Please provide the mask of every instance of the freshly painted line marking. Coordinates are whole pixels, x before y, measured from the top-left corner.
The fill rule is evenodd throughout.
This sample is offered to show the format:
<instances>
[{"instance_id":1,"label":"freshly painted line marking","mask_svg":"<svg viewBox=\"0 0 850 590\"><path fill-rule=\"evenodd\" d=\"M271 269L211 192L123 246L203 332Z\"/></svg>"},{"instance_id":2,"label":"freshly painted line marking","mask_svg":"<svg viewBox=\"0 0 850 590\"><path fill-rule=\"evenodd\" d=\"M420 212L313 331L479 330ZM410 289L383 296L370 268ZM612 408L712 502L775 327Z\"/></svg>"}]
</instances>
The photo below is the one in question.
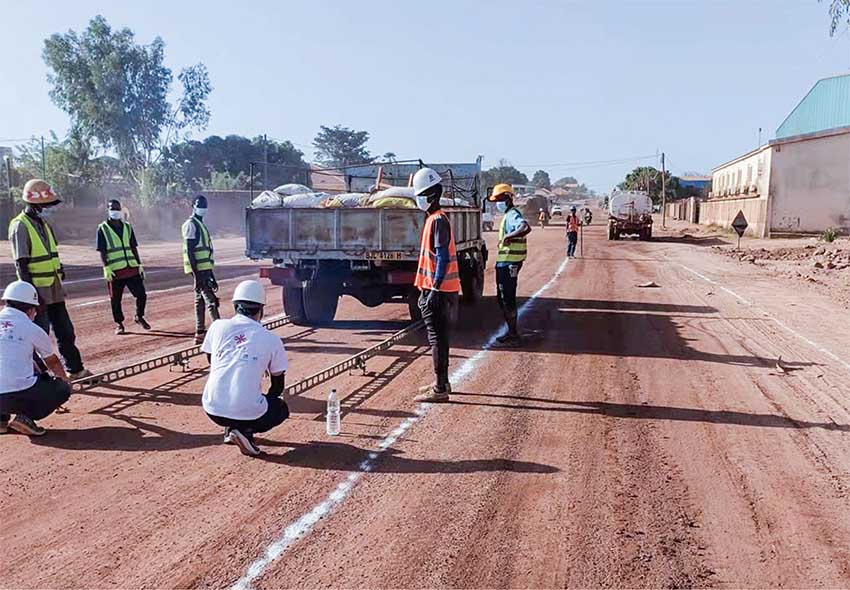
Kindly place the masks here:
<instances>
[{"instance_id":1,"label":"freshly painted line marking","mask_svg":"<svg viewBox=\"0 0 850 590\"><path fill-rule=\"evenodd\" d=\"M674 263L700 278L713 285L717 286L726 292L732 295L742 302L753 307L765 316L790 333L811 346L820 352L838 362L847 369L850 370L850 363L849 363L828 349L795 330L785 323L768 312L715 281L680 263Z\"/></svg>"},{"instance_id":2,"label":"freshly painted line marking","mask_svg":"<svg viewBox=\"0 0 850 590\"><path fill-rule=\"evenodd\" d=\"M427 415L432 403L419 403L414 416L405 419L378 444L378 450L370 452L367 457L358 467L358 471L352 472L322 501L300 517L286 526L281 535L266 548L263 555L250 564L242 577L231 587L235 590L250 590L252 582L262 574L268 566L280 557L292 544L308 535L319 520L328 515L347 498L355 486L365 474L371 472L383 453L400 439L410 428ZM467 359L450 375L450 381L459 384L470 376L496 343L499 332L494 332L479 352ZM569 260L565 258L552 278L532 295L518 310L518 315L523 315L543 293L550 289L565 270Z\"/></svg>"}]
</instances>

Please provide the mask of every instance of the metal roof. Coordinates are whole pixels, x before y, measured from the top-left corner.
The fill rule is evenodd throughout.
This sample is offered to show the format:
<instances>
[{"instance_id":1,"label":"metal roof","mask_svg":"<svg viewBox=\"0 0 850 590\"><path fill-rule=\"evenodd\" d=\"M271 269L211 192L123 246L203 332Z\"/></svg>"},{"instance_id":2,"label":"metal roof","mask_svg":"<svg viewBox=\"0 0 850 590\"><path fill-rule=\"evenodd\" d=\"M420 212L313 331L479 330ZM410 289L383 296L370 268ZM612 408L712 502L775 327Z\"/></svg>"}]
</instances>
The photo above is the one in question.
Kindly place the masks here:
<instances>
[{"instance_id":1,"label":"metal roof","mask_svg":"<svg viewBox=\"0 0 850 590\"><path fill-rule=\"evenodd\" d=\"M850 125L850 73L819 80L788 116L778 128L776 134L777 139L817 132Z\"/></svg>"}]
</instances>

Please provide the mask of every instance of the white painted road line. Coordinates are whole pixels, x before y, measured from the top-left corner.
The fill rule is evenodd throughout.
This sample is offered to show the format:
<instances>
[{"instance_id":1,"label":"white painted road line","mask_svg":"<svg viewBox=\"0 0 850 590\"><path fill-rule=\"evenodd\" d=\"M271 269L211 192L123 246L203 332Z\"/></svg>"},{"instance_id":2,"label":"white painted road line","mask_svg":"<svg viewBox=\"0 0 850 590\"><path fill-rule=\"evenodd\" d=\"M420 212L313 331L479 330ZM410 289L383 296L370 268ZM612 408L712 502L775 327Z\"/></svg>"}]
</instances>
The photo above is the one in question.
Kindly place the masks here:
<instances>
[{"instance_id":1,"label":"white painted road line","mask_svg":"<svg viewBox=\"0 0 850 590\"><path fill-rule=\"evenodd\" d=\"M676 264L692 274L732 295L740 301L750 306L767 318L771 320L790 333L817 350L841 364L845 368L850 370L850 364L830 350L795 330L785 323L768 312L739 295L730 289L690 268L680 263L676 262Z\"/></svg>"},{"instance_id":2,"label":"white painted road line","mask_svg":"<svg viewBox=\"0 0 850 590\"><path fill-rule=\"evenodd\" d=\"M268 566L280 557L297 541L307 536L319 520L333 512L348 497L358 481L367 473L371 472L385 450L394 444L414 425L424 417L433 405L429 403L420 403L415 411L415 415L404 420L378 444L377 450L370 452L365 460L360 463L358 470L353 472L319 503L300 517L286 526L280 536L267 546L262 556L251 563L243 575L233 586L233 590L250 590L252 582L262 574ZM469 377L486 357L495 344L499 333L492 334L479 352L467 359L450 375L450 382L459 384ZM521 316L530 309L541 295L552 287L565 270L570 259L564 259L553 277L528 299L517 312Z\"/></svg>"}]
</instances>

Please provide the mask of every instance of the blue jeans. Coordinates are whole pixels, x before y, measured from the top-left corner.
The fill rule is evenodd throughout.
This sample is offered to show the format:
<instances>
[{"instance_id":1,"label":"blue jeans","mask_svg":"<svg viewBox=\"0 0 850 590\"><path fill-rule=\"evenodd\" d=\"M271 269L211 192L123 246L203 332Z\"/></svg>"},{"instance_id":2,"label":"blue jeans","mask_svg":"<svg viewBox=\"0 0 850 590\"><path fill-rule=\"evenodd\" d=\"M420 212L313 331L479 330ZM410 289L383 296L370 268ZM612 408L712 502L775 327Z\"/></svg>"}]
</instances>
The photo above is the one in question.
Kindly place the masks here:
<instances>
[{"instance_id":1,"label":"blue jeans","mask_svg":"<svg viewBox=\"0 0 850 590\"><path fill-rule=\"evenodd\" d=\"M574 257L577 243L578 239L578 232L568 232L567 235L568 240L567 255L570 257Z\"/></svg>"}]
</instances>

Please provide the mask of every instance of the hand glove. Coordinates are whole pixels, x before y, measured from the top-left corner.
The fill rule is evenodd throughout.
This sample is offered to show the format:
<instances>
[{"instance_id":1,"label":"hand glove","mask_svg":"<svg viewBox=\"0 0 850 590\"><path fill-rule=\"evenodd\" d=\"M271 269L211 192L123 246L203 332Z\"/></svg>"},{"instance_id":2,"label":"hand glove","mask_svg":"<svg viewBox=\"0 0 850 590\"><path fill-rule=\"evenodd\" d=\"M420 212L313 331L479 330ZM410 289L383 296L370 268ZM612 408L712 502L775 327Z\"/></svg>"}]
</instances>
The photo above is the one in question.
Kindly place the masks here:
<instances>
[{"instance_id":1,"label":"hand glove","mask_svg":"<svg viewBox=\"0 0 850 590\"><path fill-rule=\"evenodd\" d=\"M143 280L145 275L143 266L140 264L138 267L139 275Z\"/></svg>"},{"instance_id":2,"label":"hand glove","mask_svg":"<svg viewBox=\"0 0 850 590\"><path fill-rule=\"evenodd\" d=\"M60 266L59 270L58 271L59 278L63 281L66 279L65 270L64 271L64 266Z\"/></svg>"},{"instance_id":3,"label":"hand glove","mask_svg":"<svg viewBox=\"0 0 850 590\"><path fill-rule=\"evenodd\" d=\"M211 274L208 279L207 282L208 287L214 292L217 292L219 287L217 282L214 276Z\"/></svg>"},{"instance_id":4,"label":"hand glove","mask_svg":"<svg viewBox=\"0 0 850 590\"><path fill-rule=\"evenodd\" d=\"M105 266L104 270L105 278L107 282L111 282L113 281L115 277L114 272L111 268Z\"/></svg>"}]
</instances>

